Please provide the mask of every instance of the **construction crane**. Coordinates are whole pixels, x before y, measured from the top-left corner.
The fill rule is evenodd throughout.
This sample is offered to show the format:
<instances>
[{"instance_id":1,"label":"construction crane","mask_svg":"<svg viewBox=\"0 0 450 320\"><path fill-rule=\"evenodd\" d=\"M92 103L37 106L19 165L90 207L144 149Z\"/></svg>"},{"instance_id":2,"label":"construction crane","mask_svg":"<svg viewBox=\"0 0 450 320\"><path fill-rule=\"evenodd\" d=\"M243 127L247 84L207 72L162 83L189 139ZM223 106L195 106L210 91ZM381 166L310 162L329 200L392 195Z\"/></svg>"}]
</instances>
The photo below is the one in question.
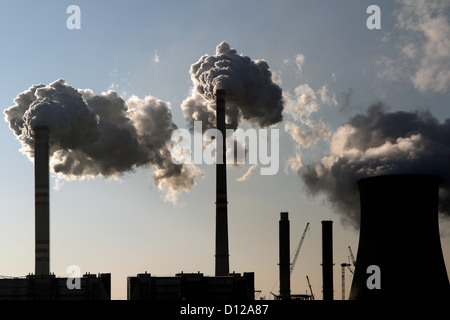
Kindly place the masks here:
<instances>
[{"instance_id":1,"label":"construction crane","mask_svg":"<svg viewBox=\"0 0 450 320\"><path fill-rule=\"evenodd\" d=\"M304 239L309 226L309 221L306 226L300 241L294 254L290 269L290 273L292 274L292 272L295 266L300 250Z\"/></svg>"},{"instance_id":2,"label":"construction crane","mask_svg":"<svg viewBox=\"0 0 450 320\"><path fill-rule=\"evenodd\" d=\"M348 246L348 247L350 254L353 266L355 266L356 262L356 261L350 246Z\"/></svg>"},{"instance_id":3,"label":"construction crane","mask_svg":"<svg viewBox=\"0 0 450 320\"><path fill-rule=\"evenodd\" d=\"M343 263L341 264L342 272L342 300L345 300L345 268L349 268L348 269L353 275L353 270L349 267L351 267L351 264L347 263ZM348 246L349 251L351 259L351 262L355 267L356 261L350 246Z\"/></svg>"},{"instance_id":4,"label":"construction crane","mask_svg":"<svg viewBox=\"0 0 450 320\"><path fill-rule=\"evenodd\" d=\"M292 272L295 266L301 247L307 231L309 227L309 222L308 222L302 235L301 239L293 256L290 268L290 274L292 274ZM271 292L273 291L279 280L279 277L276 282L270 292L275 298L277 296Z\"/></svg>"},{"instance_id":5,"label":"construction crane","mask_svg":"<svg viewBox=\"0 0 450 320\"><path fill-rule=\"evenodd\" d=\"M312 301L313 299L314 301L314 296L311 285L309 279L309 278L307 275L306 277L308 284L311 294Z\"/></svg>"},{"instance_id":6,"label":"construction crane","mask_svg":"<svg viewBox=\"0 0 450 320\"><path fill-rule=\"evenodd\" d=\"M349 268L350 266L350 264L344 263L341 264L342 272L342 300L345 300L345 269L347 266L352 273L353 275L353 271Z\"/></svg>"}]
</instances>

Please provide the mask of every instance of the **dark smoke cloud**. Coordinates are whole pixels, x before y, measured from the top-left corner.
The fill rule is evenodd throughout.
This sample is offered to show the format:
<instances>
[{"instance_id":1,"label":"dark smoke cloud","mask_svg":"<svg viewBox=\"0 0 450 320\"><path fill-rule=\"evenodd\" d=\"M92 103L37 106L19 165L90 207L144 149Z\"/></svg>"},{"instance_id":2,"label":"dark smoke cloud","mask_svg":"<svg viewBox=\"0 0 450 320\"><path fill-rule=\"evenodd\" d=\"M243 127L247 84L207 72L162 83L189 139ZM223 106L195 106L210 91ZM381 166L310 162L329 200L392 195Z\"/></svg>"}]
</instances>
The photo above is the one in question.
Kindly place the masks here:
<instances>
[{"instance_id":1,"label":"dark smoke cloud","mask_svg":"<svg viewBox=\"0 0 450 320\"><path fill-rule=\"evenodd\" d=\"M359 222L359 194L357 186L357 181L362 178L376 175L413 173L418 174L431 174L439 176L442 181L440 188L440 212L446 216L450 216L450 118L441 123L429 111L415 112L388 112L386 104L378 103L370 107L366 114L359 114L350 119L348 123L338 129L331 138L330 149L330 155L322 158L320 162L306 165L299 169L298 173L305 184L308 194L314 196L320 194L324 194L327 200L337 212L341 213L342 221L358 228Z\"/></svg>"},{"instance_id":2,"label":"dark smoke cloud","mask_svg":"<svg viewBox=\"0 0 450 320\"><path fill-rule=\"evenodd\" d=\"M272 81L272 74L267 63L262 60L253 60L246 56L239 54L227 44L223 42L217 46L215 55L204 55L196 63L191 66L190 73L194 85L192 93L182 104L182 109L185 117L189 122L192 130L194 121L202 121L204 131L215 126L215 89L225 89L227 97L227 127L236 129L242 119L262 127L268 126L282 121L283 102L281 88Z\"/></svg>"},{"instance_id":3,"label":"dark smoke cloud","mask_svg":"<svg viewBox=\"0 0 450 320\"><path fill-rule=\"evenodd\" d=\"M171 134L177 127L172 121L170 104L149 96L143 99L133 96L126 101L113 91L108 91L96 96L90 89L76 89L67 84L62 78L48 85L34 85L26 91L20 93L14 101L15 105L4 111L6 120L22 145L22 152L32 158L34 154L34 143L32 128L38 125L47 125L50 130L50 163L52 171L67 179L80 179L97 176L116 177L125 172L133 171L136 167L153 165L155 184L162 189L168 189L167 197L174 200L178 191L190 189L199 173L194 166L176 165L171 159Z\"/></svg>"}]
</instances>

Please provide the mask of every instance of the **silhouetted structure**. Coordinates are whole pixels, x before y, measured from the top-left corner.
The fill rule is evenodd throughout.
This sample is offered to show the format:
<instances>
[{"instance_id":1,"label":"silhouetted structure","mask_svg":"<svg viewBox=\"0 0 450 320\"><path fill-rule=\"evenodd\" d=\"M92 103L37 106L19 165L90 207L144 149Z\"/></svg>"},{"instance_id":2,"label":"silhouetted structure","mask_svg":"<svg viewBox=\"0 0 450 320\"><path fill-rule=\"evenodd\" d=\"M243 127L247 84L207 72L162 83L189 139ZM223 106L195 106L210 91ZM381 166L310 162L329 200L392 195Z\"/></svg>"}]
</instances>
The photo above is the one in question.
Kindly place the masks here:
<instances>
[{"instance_id":1,"label":"silhouetted structure","mask_svg":"<svg viewBox=\"0 0 450 320\"><path fill-rule=\"evenodd\" d=\"M280 280L279 299L290 299L291 290L290 289L290 224L288 216L288 212L280 212L279 231L279 274Z\"/></svg>"},{"instance_id":2,"label":"silhouetted structure","mask_svg":"<svg viewBox=\"0 0 450 320\"><path fill-rule=\"evenodd\" d=\"M148 273L139 274L135 277L128 277L127 286L127 300L169 300L173 301L182 300L211 301L229 301L236 300L243 301L254 300L254 273L250 272L242 275L238 273L232 273L226 276L217 276L211 277L205 276L201 273L179 273L174 277L155 277Z\"/></svg>"},{"instance_id":3,"label":"silhouetted structure","mask_svg":"<svg viewBox=\"0 0 450 320\"><path fill-rule=\"evenodd\" d=\"M30 275L25 278L12 278L0 280L0 300L111 300L111 275L107 273L96 276L95 274L86 274L82 277L78 278L58 278L53 275L41 276ZM79 288L70 289L67 285L68 280L73 283L79 280Z\"/></svg>"},{"instance_id":4,"label":"silhouetted structure","mask_svg":"<svg viewBox=\"0 0 450 320\"><path fill-rule=\"evenodd\" d=\"M34 152L35 196L35 273L24 277L9 277L0 279L0 300L111 300L111 275L107 273L96 275L86 274L81 278L58 278L50 272L50 240L49 193L49 128L46 126L35 126L33 129L35 145ZM78 284L73 289L68 284L68 280Z\"/></svg>"},{"instance_id":5,"label":"silhouetted structure","mask_svg":"<svg viewBox=\"0 0 450 320\"><path fill-rule=\"evenodd\" d=\"M50 274L49 229L49 129L45 126L37 126L33 129L34 131L35 146L34 155L35 183L35 274L41 276L46 276Z\"/></svg>"},{"instance_id":6,"label":"silhouetted structure","mask_svg":"<svg viewBox=\"0 0 450 320\"><path fill-rule=\"evenodd\" d=\"M221 143L217 142L216 159L219 160L222 156L222 163L216 162L216 232L215 265L215 276L224 276L229 274L229 259L228 236L227 209L227 187L226 164L226 140L225 117L225 90L220 89L216 91L216 112L217 130L222 133L222 150L219 149Z\"/></svg>"},{"instance_id":7,"label":"silhouetted structure","mask_svg":"<svg viewBox=\"0 0 450 320\"><path fill-rule=\"evenodd\" d=\"M439 180L436 176L422 175L387 175L362 179L358 182L361 204L360 235L355 269L350 294L350 299L369 300L390 300L407 299L416 300L418 292L422 298L436 299L450 297L450 288L441 246L438 221L438 200ZM372 265L378 266L380 270L378 277L380 289L371 287L376 281L376 274L366 270Z\"/></svg>"},{"instance_id":8,"label":"silhouetted structure","mask_svg":"<svg viewBox=\"0 0 450 320\"><path fill-rule=\"evenodd\" d=\"M332 227L333 221L322 221L322 265L323 287L323 300L333 300L334 293L333 286L333 242Z\"/></svg>"},{"instance_id":9,"label":"silhouetted structure","mask_svg":"<svg viewBox=\"0 0 450 320\"><path fill-rule=\"evenodd\" d=\"M269 292L274 296L275 300L314 300L313 295L303 294L291 294L291 274L293 266L293 263L290 262L290 224L288 212L280 212L279 229L279 280L280 284L279 291L279 295L277 295L272 292Z\"/></svg>"}]
</instances>

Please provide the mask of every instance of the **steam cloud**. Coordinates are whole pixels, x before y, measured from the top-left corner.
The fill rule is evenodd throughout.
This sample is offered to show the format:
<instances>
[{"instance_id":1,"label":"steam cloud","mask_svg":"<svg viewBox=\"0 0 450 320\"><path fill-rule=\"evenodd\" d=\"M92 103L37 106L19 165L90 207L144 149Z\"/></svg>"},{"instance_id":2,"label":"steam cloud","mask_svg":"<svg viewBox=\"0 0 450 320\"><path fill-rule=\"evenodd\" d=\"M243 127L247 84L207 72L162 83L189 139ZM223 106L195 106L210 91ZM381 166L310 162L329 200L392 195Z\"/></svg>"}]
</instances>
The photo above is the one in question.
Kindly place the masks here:
<instances>
[{"instance_id":1,"label":"steam cloud","mask_svg":"<svg viewBox=\"0 0 450 320\"><path fill-rule=\"evenodd\" d=\"M388 112L388 107L380 102L371 106L365 114L359 114L350 119L348 123L338 129L331 138L330 149L330 155L322 158L320 162L305 165L299 169L298 173L304 182L309 195L323 194L335 210L340 213L344 223L349 223L355 227L359 227L359 193L357 187L357 181L362 178L376 175L413 173L418 174L431 174L439 176L442 180L439 194L440 200L439 211L446 216L450 216L450 118L441 123L429 111L417 112Z\"/></svg>"},{"instance_id":2,"label":"steam cloud","mask_svg":"<svg viewBox=\"0 0 450 320\"><path fill-rule=\"evenodd\" d=\"M34 85L18 95L14 101L15 105L4 111L6 120L22 145L21 151L33 159L34 154L34 140L31 128L38 125L45 125L49 127L50 159L51 170L68 179L80 179L97 176L116 177L125 172L132 171L137 167L153 165L155 184L161 189L167 189L167 198L174 201L178 192L189 190L200 173L194 166L174 164L171 159L171 135L176 126L172 121L170 104L147 95L144 100L134 96L125 101L115 91L108 91L96 96L90 89L76 89L67 84L62 78L48 85Z\"/></svg>"},{"instance_id":3,"label":"steam cloud","mask_svg":"<svg viewBox=\"0 0 450 320\"><path fill-rule=\"evenodd\" d=\"M181 106L185 117L189 122L190 127L192 130L194 121L202 121L203 131L215 126L215 90L225 88L227 96L226 115L227 128L236 129L242 119L262 127L278 123L282 120L283 102L281 88L273 82L271 72L267 63L262 60L253 61L249 57L239 54L227 44L223 42L217 46L215 55L204 55L190 69L191 76L194 86L191 96L184 100Z\"/></svg>"}]
</instances>

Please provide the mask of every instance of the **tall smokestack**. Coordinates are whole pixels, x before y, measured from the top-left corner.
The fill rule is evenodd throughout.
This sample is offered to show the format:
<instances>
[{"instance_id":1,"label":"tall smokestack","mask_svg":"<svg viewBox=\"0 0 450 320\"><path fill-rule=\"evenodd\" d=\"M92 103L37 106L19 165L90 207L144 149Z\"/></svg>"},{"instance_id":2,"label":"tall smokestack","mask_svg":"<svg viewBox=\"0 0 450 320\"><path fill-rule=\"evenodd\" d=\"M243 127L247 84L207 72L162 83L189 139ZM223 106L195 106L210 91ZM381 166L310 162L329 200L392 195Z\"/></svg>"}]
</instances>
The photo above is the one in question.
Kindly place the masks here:
<instances>
[{"instance_id":1,"label":"tall smokestack","mask_svg":"<svg viewBox=\"0 0 450 320\"><path fill-rule=\"evenodd\" d=\"M35 126L34 131L35 144L34 153L35 185L35 274L39 276L50 274L49 249L49 129L45 126Z\"/></svg>"},{"instance_id":2,"label":"tall smokestack","mask_svg":"<svg viewBox=\"0 0 450 320\"><path fill-rule=\"evenodd\" d=\"M371 177L362 179L358 182L361 204L360 235L355 270L350 293L350 300L379 300L417 299L419 293L421 299L450 299L450 287L442 251L439 232L438 217L439 178L431 175L390 175ZM379 267L378 271L368 267L373 265Z\"/></svg>"},{"instance_id":3,"label":"tall smokestack","mask_svg":"<svg viewBox=\"0 0 450 320\"><path fill-rule=\"evenodd\" d=\"M225 118L225 90L220 89L216 91L216 109L217 128L222 134L222 150L216 149L218 160L220 156L223 160L221 164L217 160L216 167L216 238L215 271L215 276L225 276L229 274L229 260L228 237L227 208L227 188L226 165L226 141ZM217 147L221 146L218 142Z\"/></svg>"},{"instance_id":4,"label":"tall smokestack","mask_svg":"<svg viewBox=\"0 0 450 320\"><path fill-rule=\"evenodd\" d=\"M333 300L333 248L332 227L333 221L322 221L322 264L323 286L323 300Z\"/></svg>"},{"instance_id":5,"label":"tall smokestack","mask_svg":"<svg viewBox=\"0 0 450 320\"><path fill-rule=\"evenodd\" d=\"M280 288L280 295L281 299L290 299L290 223L288 217L288 212L281 212L280 216L279 227L279 266Z\"/></svg>"}]
</instances>

